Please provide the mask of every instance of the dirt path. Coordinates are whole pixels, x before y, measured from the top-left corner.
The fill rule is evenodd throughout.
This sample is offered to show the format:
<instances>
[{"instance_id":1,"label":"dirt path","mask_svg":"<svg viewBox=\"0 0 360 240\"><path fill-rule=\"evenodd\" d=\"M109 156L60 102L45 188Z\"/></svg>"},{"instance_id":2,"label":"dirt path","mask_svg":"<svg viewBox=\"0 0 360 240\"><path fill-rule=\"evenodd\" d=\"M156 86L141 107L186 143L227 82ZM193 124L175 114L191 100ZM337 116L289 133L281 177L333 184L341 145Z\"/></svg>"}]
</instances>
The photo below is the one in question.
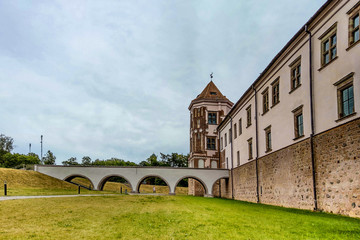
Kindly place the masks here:
<instances>
[{"instance_id":1,"label":"dirt path","mask_svg":"<svg viewBox=\"0 0 360 240\"><path fill-rule=\"evenodd\" d=\"M81 195L81 194L79 195L49 195L31 196L8 196L0 197L0 201L10 200L27 199L45 198L51 198L68 197L81 197L98 196L119 196L119 194L87 194Z\"/></svg>"}]
</instances>

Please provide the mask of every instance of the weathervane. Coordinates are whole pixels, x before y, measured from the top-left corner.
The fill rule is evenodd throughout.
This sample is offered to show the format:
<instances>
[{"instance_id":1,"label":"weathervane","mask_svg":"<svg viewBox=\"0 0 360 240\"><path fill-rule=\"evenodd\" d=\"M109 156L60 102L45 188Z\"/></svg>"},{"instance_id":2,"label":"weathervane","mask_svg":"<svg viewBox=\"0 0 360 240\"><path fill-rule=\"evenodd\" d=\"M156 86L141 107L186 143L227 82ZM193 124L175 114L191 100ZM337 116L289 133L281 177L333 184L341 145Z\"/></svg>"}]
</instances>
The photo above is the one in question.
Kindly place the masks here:
<instances>
[{"instance_id":1,"label":"weathervane","mask_svg":"<svg viewBox=\"0 0 360 240\"><path fill-rule=\"evenodd\" d=\"M212 82L213 75L213 71L210 75L210 76Z\"/></svg>"}]
</instances>

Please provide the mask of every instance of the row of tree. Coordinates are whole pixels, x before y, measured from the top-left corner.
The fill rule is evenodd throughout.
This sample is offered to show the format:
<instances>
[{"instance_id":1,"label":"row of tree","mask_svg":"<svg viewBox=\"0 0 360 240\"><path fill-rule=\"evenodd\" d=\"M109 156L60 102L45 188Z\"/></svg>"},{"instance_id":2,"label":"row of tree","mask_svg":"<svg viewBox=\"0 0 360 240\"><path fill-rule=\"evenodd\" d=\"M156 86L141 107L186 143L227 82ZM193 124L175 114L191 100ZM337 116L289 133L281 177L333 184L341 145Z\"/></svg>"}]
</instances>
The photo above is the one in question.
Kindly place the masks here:
<instances>
[{"instance_id":1,"label":"row of tree","mask_svg":"<svg viewBox=\"0 0 360 240\"><path fill-rule=\"evenodd\" d=\"M189 155L177 154L179 153L166 154L160 153L160 159L159 161L158 156L153 153L149 158L145 161L140 162L139 166L160 166L179 167L187 167L188 165L188 161Z\"/></svg>"},{"instance_id":2,"label":"row of tree","mask_svg":"<svg viewBox=\"0 0 360 240\"><path fill-rule=\"evenodd\" d=\"M98 166L137 166L137 164L133 162L122 160L124 159L113 158L105 160L103 160L97 159L93 161L92 160L89 156L84 156L82 159L81 163L78 162L76 157L72 157L67 160L62 162L62 164L67 166L76 165L82 165L89 166L93 165Z\"/></svg>"},{"instance_id":3,"label":"row of tree","mask_svg":"<svg viewBox=\"0 0 360 240\"><path fill-rule=\"evenodd\" d=\"M103 160L97 159L93 161L89 156L84 156L79 164L76 157L72 157L67 160L62 162L62 164L68 166L73 165L116 166L149 166L188 167L188 159L189 155L177 154L179 153L166 154L160 153L160 157L159 157L153 153L146 160L141 162L138 164L130 161L126 161L122 159L114 158ZM11 168L21 168L27 165L39 164L54 165L56 160L55 156L49 149L41 160L38 155L34 153L30 153L27 155L16 153L11 153L14 147L14 142L13 138L0 134L0 167Z\"/></svg>"},{"instance_id":4,"label":"row of tree","mask_svg":"<svg viewBox=\"0 0 360 240\"><path fill-rule=\"evenodd\" d=\"M103 160L97 159L93 161L89 156L84 156L81 161L81 163L78 162L76 157L72 157L67 160L62 162L62 164L67 166L76 165L85 165L89 166L93 165L98 166L157 166L180 167L188 167L188 155L178 154L179 153L166 154L160 153L160 159L158 159L158 156L153 153L146 161L143 161L138 164L130 161L126 161L122 159L114 158Z\"/></svg>"},{"instance_id":5,"label":"row of tree","mask_svg":"<svg viewBox=\"0 0 360 240\"><path fill-rule=\"evenodd\" d=\"M50 150L47 152L41 161L38 155L34 153L30 153L27 155L16 153L11 153L14 147L14 142L13 138L3 135L5 134L0 134L0 167L11 168L23 168L27 166L27 165L40 164L55 164L56 157L53 154Z\"/></svg>"}]
</instances>

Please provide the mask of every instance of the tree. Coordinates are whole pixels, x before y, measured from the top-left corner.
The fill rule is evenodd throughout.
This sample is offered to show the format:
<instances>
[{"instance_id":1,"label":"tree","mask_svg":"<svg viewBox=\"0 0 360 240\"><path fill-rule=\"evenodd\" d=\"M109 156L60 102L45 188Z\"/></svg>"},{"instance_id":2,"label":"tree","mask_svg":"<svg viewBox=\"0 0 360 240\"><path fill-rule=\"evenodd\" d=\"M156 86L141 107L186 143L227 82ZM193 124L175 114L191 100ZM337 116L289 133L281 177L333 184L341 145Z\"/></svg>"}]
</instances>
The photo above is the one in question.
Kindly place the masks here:
<instances>
[{"instance_id":1,"label":"tree","mask_svg":"<svg viewBox=\"0 0 360 240\"><path fill-rule=\"evenodd\" d=\"M62 164L66 166L75 165L79 165L79 163L77 161L76 157L72 157L67 160L62 162Z\"/></svg>"},{"instance_id":2,"label":"tree","mask_svg":"<svg viewBox=\"0 0 360 240\"><path fill-rule=\"evenodd\" d=\"M41 162L39 156L36 154L31 152L31 153L28 154L29 159L33 159L30 161L35 162L36 162L36 164L42 163Z\"/></svg>"},{"instance_id":3,"label":"tree","mask_svg":"<svg viewBox=\"0 0 360 240\"><path fill-rule=\"evenodd\" d=\"M10 153L13 149L13 138L3 135L5 134L0 134L0 151L2 154L6 153Z\"/></svg>"},{"instance_id":4,"label":"tree","mask_svg":"<svg viewBox=\"0 0 360 240\"><path fill-rule=\"evenodd\" d=\"M167 166L165 162L163 161L158 161L158 157L154 153L150 155L151 156L147 158L146 161L143 161L138 165L143 166Z\"/></svg>"},{"instance_id":5,"label":"tree","mask_svg":"<svg viewBox=\"0 0 360 240\"><path fill-rule=\"evenodd\" d=\"M56 156L54 156L54 155L49 149L46 154L43 158L43 163L47 165L53 165L55 164Z\"/></svg>"},{"instance_id":6,"label":"tree","mask_svg":"<svg viewBox=\"0 0 360 240\"><path fill-rule=\"evenodd\" d=\"M91 165L92 163L92 161L90 157L88 156L84 156L82 159L82 165Z\"/></svg>"},{"instance_id":7,"label":"tree","mask_svg":"<svg viewBox=\"0 0 360 240\"><path fill-rule=\"evenodd\" d=\"M18 153L13 154L9 153L5 153L0 160L0 165L1 167L10 168L22 168L27 166L25 165L39 164L40 162L39 158L38 156L18 154Z\"/></svg>"},{"instance_id":8,"label":"tree","mask_svg":"<svg viewBox=\"0 0 360 240\"><path fill-rule=\"evenodd\" d=\"M188 159L189 155L177 154L179 153L166 154L160 153L161 163L162 161L164 165L172 167L187 167L188 165Z\"/></svg>"},{"instance_id":9,"label":"tree","mask_svg":"<svg viewBox=\"0 0 360 240\"><path fill-rule=\"evenodd\" d=\"M96 159L93 163L92 161L92 165L103 166L137 166L137 164L133 162L122 160L124 159L112 158L111 159L103 160Z\"/></svg>"}]
</instances>

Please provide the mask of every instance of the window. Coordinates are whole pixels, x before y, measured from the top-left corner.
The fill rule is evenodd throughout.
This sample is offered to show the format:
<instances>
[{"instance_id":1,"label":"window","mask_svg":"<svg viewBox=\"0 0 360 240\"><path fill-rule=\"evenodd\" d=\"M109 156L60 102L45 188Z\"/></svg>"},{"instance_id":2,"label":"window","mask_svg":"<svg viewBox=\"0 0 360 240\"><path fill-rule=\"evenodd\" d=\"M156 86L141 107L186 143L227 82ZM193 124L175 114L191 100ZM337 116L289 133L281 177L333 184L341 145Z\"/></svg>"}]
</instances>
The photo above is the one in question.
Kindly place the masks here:
<instances>
[{"instance_id":1,"label":"window","mask_svg":"<svg viewBox=\"0 0 360 240\"><path fill-rule=\"evenodd\" d=\"M252 144L252 138L248 139L248 146L249 160L251 160L253 158L252 147L253 149Z\"/></svg>"},{"instance_id":2,"label":"window","mask_svg":"<svg viewBox=\"0 0 360 240\"><path fill-rule=\"evenodd\" d=\"M349 15L350 15L349 20L349 46L352 46L360 42L359 33L359 24L360 6L360 2L359 2L346 13Z\"/></svg>"},{"instance_id":3,"label":"window","mask_svg":"<svg viewBox=\"0 0 360 240\"><path fill-rule=\"evenodd\" d=\"M351 21L351 29L350 44L353 44L359 41L359 13L352 17L350 21Z\"/></svg>"},{"instance_id":4,"label":"window","mask_svg":"<svg viewBox=\"0 0 360 240\"><path fill-rule=\"evenodd\" d=\"M215 113L208 113L208 123L211 124L217 124L217 114Z\"/></svg>"},{"instance_id":5,"label":"window","mask_svg":"<svg viewBox=\"0 0 360 240\"><path fill-rule=\"evenodd\" d=\"M354 73L352 72L334 84L334 85L338 87L337 91L338 107L338 118L339 120L348 116L355 114L354 109L355 111L354 104L354 96L353 81L353 77Z\"/></svg>"},{"instance_id":6,"label":"window","mask_svg":"<svg viewBox=\"0 0 360 240\"><path fill-rule=\"evenodd\" d=\"M192 152L193 139L191 137L190 140L190 152Z\"/></svg>"},{"instance_id":7,"label":"window","mask_svg":"<svg viewBox=\"0 0 360 240\"><path fill-rule=\"evenodd\" d=\"M225 148L227 145L227 136L226 132L224 137L225 141Z\"/></svg>"},{"instance_id":8,"label":"window","mask_svg":"<svg viewBox=\"0 0 360 240\"><path fill-rule=\"evenodd\" d=\"M233 129L234 127L234 139L238 138L237 137L237 125L235 122Z\"/></svg>"},{"instance_id":9,"label":"window","mask_svg":"<svg viewBox=\"0 0 360 240\"><path fill-rule=\"evenodd\" d=\"M222 136L220 142L221 147L221 151L223 148L223 138Z\"/></svg>"},{"instance_id":10,"label":"window","mask_svg":"<svg viewBox=\"0 0 360 240\"><path fill-rule=\"evenodd\" d=\"M197 128L200 128L200 119L198 119L197 122Z\"/></svg>"},{"instance_id":11,"label":"window","mask_svg":"<svg viewBox=\"0 0 360 240\"><path fill-rule=\"evenodd\" d=\"M290 75L291 83L291 89L290 93L296 89L301 85L301 56L300 56L290 65L291 69L291 77Z\"/></svg>"},{"instance_id":12,"label":"window","mask_svg":"<svg viewBox=\"0 0 360 240\"><path fill-rule=\"evenodd\" d=\"M272 88L272 106L274 106L279 103L280 99L279 101L279 78L277 78L272 84L271 82Z\"/></svg>"},{"instance_id":13,"label":"window","mask_svg":"<svg viewBox=\"0 0 360 240\"><path fill-rule=\"evenodd\" d=\"M239 137L242 133L242 120L240 117L239 122Z\"/></svg>"},{"instance_id":14,"label":"window","mask_svg":"<svg viewBox=\"0 0 360 240\"><path fill-rule=\"evenodd\" d=\"M265 151L266 153L272 151L271 132L271 126L268 126L268 127L264 129L265 133L265 139L266 147L266 151Z\"/></svg>"},{"instance_id":15,"label":"window","mask_svg":"<svg viewBox=\"0 0 360 240\"><path fill-rule=\"evenodd\" d=\"M207 149L210 150L216 150L216 138L214 137L208 137L207 140Z\"/></svg>"},{"instance_id":16,"label":"window","mask_svg":"<svg viewBox=\"0 0 360 240\"><path fill-rule=\"evenodd\" d=\"M204 160L200 159L199 161L198 159L198 168L204 168Z\"/></svg>"},{"instance_id":17,"label":"window","mask_svg":"<svg viewBox=\"0 0 360 240\"><path fill-rule=\"evenodd\" d=\"M251 124L251 105L246 109L247 113L247 126L248 128Z\"/></svg>"},{"instance_id":18,"label":"window","mask_svg":"<svg viewBox=\"0 0 360 240\"><path fill-rule=\"evenodd\" d=\"M217 161L211 161L211 168L217 168Z\"/></svg>"},{"instance_id":19,"label":"window","mask_svg":"<svg viewBox=\"0 0 360 240\"><path fill-rule=\"evenodd\" d=\"M232 141L232 130L230 127L229 132L229 145Z\"/></svg>"},{"instance_id":20,"label":"window","mask_svg":"<svg viewBox=\"0 0 360 240\"><path fill-rule=\"evenodd\" d=\"M337 23L335 23L335 24L322 35L321 35L319 39L321 39L321 65L324 66L326 65L336 58L337 54L337 32L336 34L337 28L336 30Z\"/></svg>"},{"instance_id":21,"label":"window","mask_svg":"<svg viewBox=\"0 0 360 240\"><path fill-rule=\"evenodd\" d=\"M217 93L215 92L210 92L210 95L217 95Z\"/></svg>"},{"instance_id":22,"label":"window","mask_svg":"<svg viewBox=\"0 0 360 240\"><path fill-rule=\"evenodd\" d=\"M268 88L267 88L262 92L263 100L263 114L264 114L269 111L269 99Z\"/></svg>"},{"instance_id":23,"label":"window","mask_svg":"<svg viewBox=\"0 0 360 240\"><path fill-rule=\"evenodd\" d=\"M354 102L353 89L353 85L349 86L340 91L341 97L341 116L344 117L349 115L353 113L354 111Z\"/></svg>"},{"instance_id":24,"label":"window","mask_svg":"<svg viewBox=\"0 0 360 240\"><path fill-rule=\"evenodd\" d=\"M302 111L303 105L300 106L292 111L294 114L294 130L295 136L294 140L295 140L304 136L303 116L303 112Z\"/></svg>"},{"instance_id":25,"label":"window","mask_svg":"<svg viewBox=\"0 0 360 240\"><path fill-rule=\"evenodd\" d=\"M237 151L237 166L240 166L240 153L241 152Z\"/></svg>"}]
</instances>

